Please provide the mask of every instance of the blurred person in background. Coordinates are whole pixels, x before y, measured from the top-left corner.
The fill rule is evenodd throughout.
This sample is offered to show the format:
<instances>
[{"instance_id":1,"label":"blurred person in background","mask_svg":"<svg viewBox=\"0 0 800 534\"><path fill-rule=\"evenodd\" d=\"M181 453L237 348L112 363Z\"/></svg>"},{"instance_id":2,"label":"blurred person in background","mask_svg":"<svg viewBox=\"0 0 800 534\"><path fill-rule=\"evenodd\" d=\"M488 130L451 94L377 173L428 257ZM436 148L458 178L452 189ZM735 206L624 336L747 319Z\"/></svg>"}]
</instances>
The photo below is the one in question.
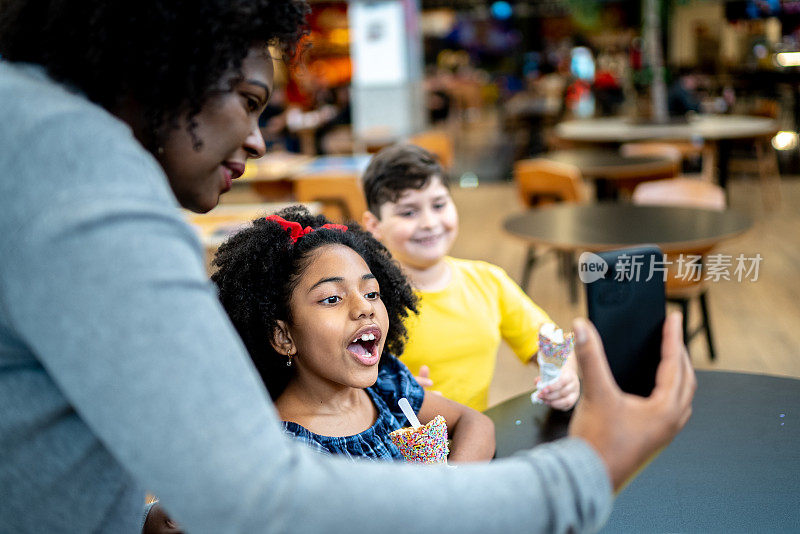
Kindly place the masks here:
<instances>
[{"instance_id":1,"label":"blurred person in background","mask_svg":"<svg viewBox=\"0 0 800 534\"><path fill-rule=\"evenodd\" d=\"M701 100L698 93L698 78L696 74L690 73L685 73L678 76L670 86L668 90L668 111L671 116L684 116L690 112L699 112L701 109Z\"/></svg>"}]
</instances>

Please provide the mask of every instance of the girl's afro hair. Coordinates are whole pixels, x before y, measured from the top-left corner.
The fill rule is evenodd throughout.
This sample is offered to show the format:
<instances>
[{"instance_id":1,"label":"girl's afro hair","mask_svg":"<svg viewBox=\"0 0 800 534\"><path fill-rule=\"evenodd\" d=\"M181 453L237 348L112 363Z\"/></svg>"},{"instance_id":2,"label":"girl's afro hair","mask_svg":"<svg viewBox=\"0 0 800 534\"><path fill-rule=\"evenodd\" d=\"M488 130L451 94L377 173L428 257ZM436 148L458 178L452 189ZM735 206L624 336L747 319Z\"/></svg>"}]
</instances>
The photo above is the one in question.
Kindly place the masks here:
<instances>
[{"instance_id":1,"label":"girl's afro hair","mask_svg":"<svg viewBox=\"0 0 800 534\"><path fill-rule=\"evenodd\" d=\"M286 357L275 351L270 342L278 320L293 323L289 304L291 295L300 277L312 259L314 250L325 245L339 244L351 248L362 257L379 284L382 300L387 310L390 325L383 350L398 356L402 353L407 336L404 320L410 312L417 313L417 300L408 281L386 248L371 235L354 223L349 223L347 231L319 228L330 222L323 215L313 216L303 206L293 206L280 211L277 215L315 230L292 243L289 237L290 233L277 223L263 218L257 219L248 227L234 235L219 247L213 263L217 269L211 277L218 287L221 302L246 346L273 399L281 395L291 376L292 368L286 366Z\"/></svg>"}]
</instances>

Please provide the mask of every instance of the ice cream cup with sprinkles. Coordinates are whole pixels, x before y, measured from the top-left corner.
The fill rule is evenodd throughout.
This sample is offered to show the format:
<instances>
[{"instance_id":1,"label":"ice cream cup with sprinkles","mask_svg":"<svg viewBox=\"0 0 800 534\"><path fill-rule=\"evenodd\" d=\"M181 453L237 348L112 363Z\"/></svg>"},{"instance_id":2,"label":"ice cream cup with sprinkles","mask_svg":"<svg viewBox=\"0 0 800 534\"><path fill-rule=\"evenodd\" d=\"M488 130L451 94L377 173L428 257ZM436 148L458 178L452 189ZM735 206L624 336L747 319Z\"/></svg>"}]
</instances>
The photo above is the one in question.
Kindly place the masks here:
<instances>
[{"instance_id":1,"label":"ice cream cup with sprinkles","mask_svg":"<svg viewBox=\"0 0 800 534\"><path fill-rule=\"evenodd\" d=\"M540 327L538 337L538 347L537 360L540 372L540 379L537 389L531 395L531 401L535 403L542 403L539 394L543 388L557 380L561 373L562 368L568 357L573 352L574 344L574 337L573 333L564 334L562 330L552 323L546 323Z\"/></svg>"},{"instance_id":2,"label":"ice cream cup with sprinkles","mask_svg":"<svg viewBox=\"0 0 800 534\"><path fill-rule=\"evenodd\" d=\"M390 433L391 440L399 450L407 462L429 464L446 464L449 452L446 421L443 416L437 415L433 420L418 428L408 427L399 429Z\"/></svg>"}]
</instances>

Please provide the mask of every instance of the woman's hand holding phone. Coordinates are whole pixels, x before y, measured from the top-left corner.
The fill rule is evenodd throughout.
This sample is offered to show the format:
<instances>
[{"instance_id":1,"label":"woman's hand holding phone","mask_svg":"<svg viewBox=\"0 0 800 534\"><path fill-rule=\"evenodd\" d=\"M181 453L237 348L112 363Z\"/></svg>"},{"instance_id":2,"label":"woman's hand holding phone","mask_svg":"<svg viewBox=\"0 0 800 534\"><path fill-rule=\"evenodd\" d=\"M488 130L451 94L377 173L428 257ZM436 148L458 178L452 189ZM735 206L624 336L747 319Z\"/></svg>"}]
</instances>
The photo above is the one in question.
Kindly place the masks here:
<instances>
[{"instance_id":1,"label":"woman's hand holding phone","mask_svg":"<svg viewBox=\"0 0 800 534\"><path fill-rule=\"evenodd\" d=\"M583 319L576 319L573 324L576 339L575 348L583 392L571 421L569 434L586 440L598 453L606 465L614 490L618 491L630 477L658 451L666 445L679 433L691 415L691 404L696 386L695 375L682 339L681 314L672 312L664 323L661 347L661 360L656 373L655 387L649 397L645 397L624 393L617 385L611 373L598 332L590 322Z\"/></svg>"}]
</instances>

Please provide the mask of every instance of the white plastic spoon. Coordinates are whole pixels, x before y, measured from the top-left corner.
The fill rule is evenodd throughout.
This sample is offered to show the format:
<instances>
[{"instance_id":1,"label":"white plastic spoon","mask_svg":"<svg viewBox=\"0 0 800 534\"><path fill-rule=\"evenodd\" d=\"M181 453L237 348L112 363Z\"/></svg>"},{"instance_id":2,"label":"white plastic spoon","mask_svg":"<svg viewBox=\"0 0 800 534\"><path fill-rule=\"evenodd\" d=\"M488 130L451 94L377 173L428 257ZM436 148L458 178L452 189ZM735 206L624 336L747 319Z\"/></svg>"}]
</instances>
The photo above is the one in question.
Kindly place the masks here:
<instances>
[{"instance_id":1,"label":"white plastic spoon","mask_svg":"<svg viewBox=\"0 0 800 534\"><path fill-rule=\"evenodd\" d=\"M400 408L412 426L412 427L416 429L422 426L416 415L412 409L409 402L406 397L404 397L399 399L398 404Z\"/></svg>"}]
</instances>

